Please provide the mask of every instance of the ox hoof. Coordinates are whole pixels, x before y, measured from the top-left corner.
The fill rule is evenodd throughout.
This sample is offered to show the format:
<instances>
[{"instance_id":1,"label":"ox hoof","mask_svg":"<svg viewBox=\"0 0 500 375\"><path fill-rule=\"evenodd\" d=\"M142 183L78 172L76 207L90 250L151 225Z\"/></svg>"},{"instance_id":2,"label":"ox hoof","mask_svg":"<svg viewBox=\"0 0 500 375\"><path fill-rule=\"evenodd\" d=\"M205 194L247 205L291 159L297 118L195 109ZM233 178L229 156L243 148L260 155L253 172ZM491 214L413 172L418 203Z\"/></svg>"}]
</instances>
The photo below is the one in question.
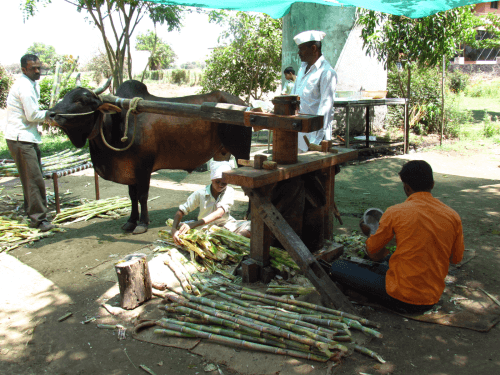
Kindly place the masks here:
<instances>
[{"instance_id":1,"label":"ox hoof","mask_svg":"<svg viewBox=\"0 0 500 375\"><path fill-rule=\"evenodd\" d=\"M136 229L137 225L134 223L131 222L127 222L120 228L126 232L132 232Z\"/></svg>"},{"instance_id":2,"label":"ox hoof","mask_svg":"<svg viewBox=\"0 0 500 375\"><path fill-rule=\"evenodd\" d=\"M134 230L133 229L133 234L139 234L146 233L148 229L147 225L142 224L138 224Z\"/></svg>"}]
</instances>

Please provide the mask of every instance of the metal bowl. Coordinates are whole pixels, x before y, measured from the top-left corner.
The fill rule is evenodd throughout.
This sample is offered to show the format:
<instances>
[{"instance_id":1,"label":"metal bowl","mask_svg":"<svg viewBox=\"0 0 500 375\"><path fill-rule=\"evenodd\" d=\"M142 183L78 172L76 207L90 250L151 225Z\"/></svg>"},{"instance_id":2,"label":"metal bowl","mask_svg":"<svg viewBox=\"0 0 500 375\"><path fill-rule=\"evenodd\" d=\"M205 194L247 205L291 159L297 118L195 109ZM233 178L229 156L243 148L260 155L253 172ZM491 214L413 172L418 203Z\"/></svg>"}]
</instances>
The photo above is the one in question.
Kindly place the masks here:
<instances>
[{"instance_id":1,"label":"metal bowl","mask_svg":"<svg viewBox=\"0 0 500 375\"><path fill-rule=\"evenodd\" d=\"M364 212L363 217L363 221L370 229L371 234L373 234L377 231L379 224L379 222L384 212L381 210L377 208L369 208Z\"/></svg>"}]
</instances>

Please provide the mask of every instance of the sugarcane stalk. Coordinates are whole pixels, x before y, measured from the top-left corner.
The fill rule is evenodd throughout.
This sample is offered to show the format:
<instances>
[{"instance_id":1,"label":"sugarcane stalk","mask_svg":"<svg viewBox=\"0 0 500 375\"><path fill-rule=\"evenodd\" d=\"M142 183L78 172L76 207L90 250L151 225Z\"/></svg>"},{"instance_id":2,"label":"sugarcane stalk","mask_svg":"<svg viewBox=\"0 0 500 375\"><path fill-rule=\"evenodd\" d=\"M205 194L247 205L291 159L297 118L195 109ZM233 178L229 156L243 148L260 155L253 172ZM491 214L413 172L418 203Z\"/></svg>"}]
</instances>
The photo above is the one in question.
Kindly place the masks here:
<instances>
[{"instance_id":1,"label":"sugarcane stalk","mask_svg":"<svg viewBox=\"0 0 500 375\"><path fill-rule=\"evenodd\" d=\"M264 312L254 313L245 309L237 308L217 302L201 297L195 297L188 294L182 293L184 297L193 302L205 305L215 309L229 312L243 316L248 318L266 323L272 326L277 326L295 333L307 336L314 340L326 343L331 343L332 340L324 337L317 329L318 327L313 326L314 331L312 331L306 327L298 327L299 321L288 321L282 317L280 318L271 314L271 317ZM340 323L344 329L348 327L344 324Z\"/></svg>"},{"instance_id":2,"label":"sugarcane stalk","mask_svg":"<svg viewBox=\"0 0 500 375\"><path fill-rule=\"evenodd\" d=\"M373 336L379 338L383 338L383 335L379 332L373 329L366 327L362 326L360 322L356 320L349 319L344 317L342 320L350 327L357 329L368 335Z\"/></svg>"},{"instance_id":3,"label":"sugarcane stalk","mask_svg":"<svg viewBox=\"0 0 500 375\"><path fill-rule=\"evenodd\" d=\"M276 301L284 303L291 304L307 308L316 311L324 312L330 314L339 316L358 321L362 324L372 326L379 327L379 323L371 322L366 319L347 313L306 302L292 299L288 299L260 293L254 291L248 288L243 288L241 293L255 296L262 297Z\"/></svg>"},{"instance_id":4,"label":"sugarcane stalk","mask_svg":"<svg viewBox=\"0 0 500 375\"><path fill-rule=\"evenodd\" d=\"M305 353L288 349L277 348L261 344L248 342L243 340L236 339L201 331L191 328L181 326L170 323L165 325L170 329L194 335L197 337L202 338L232 346L236 346L249 349L267 352L275 354L288 355L292 357L301 358L322 362L326 362L330 358L310 353Z\"/></svg>"},{"instance_id":5,"label":"sugarcane stalk","mask_svg":"<svg viewBox=\"0 0 500 375\"><path fill-rule=\"evenodd\" d=\"M154 334L166 335L168 336L186 338L192 338L197 337L194 335L185 333L168 329L155 329L154 332Z\"/></svg>"},{"instance_id":6,"label":"sugarcane stalk","mask_svg":"<svg viewBox=\"0 0 500 375\"><path fill-rule=\"evenodd\" d=\"M179 281L184 291L191 293L193 292L191 285L188 282L184 275L178 268L177 264L175 264L171 257L167 254L166 255L164 260L164 264L166 264L171 270Z\"/></svg>"},{"instance_id":7,"label":"sugarcane stalk","mask_svg":"<svg viewBox=\"0 0 500 375\"><path fill-rule=\"evenodd\" d=\"M172 259L179 264L181 270L185 275L192 287L195 295L201 295L201 293L198 288L196 283L191 274L190 270L188 270L186 266L189 262L175 249L171 249L171 251L169 251L169 254Z\"/></svg>"},{"instance_id":8,"label":"sugarcane stalk","mask_svg":"<svg viewBox=\"0 0 500 375\"><path fill-rule=\"evenodd\" d=\"M280 342L253 336L239 333L235 331L229 330L223 328L213 327L196 324L168 319L164 318L156 322L156 324L163 327L163 322L171 323L199 330L205 332L213 333L242 340L254 342L262 344L274 346L282 348L287 348L286 344Z\"/></svg>"},{"instance_id":9,"label":"sugarcane stalk","mask_svg":"<svg viewBox=\"0 0 500 375\"><path fill-rule=\"evenodd\" d=\"M352 345L352 346L354 350L371 357L377 360L381 363L385 363L386 362L380 355L373 351L365 347L364 347L357 345Z\"/></svg>"},{"instance_id":10,"label":"sugarcane stalk","mask_svg":"<svg viewBox=\"0 0 500 375\"><path fill-rule=\"evenodd\" d=\"M184 301L179 297L172 295L166 296L171 300L189 308L204 312L210 315L234 322L244 326L256 329L262 332L268 333L303 343L307 345L315 347L329 357L333 356L329 350L330 345L323 342L316 341L310 338L292 333L287 333L280 329L266 326L228 315L220 312L215 309L197 305L188 301Z\"/></svg>"},{"instance_id":11,"label":"sugarcane stalk","mask_svg":"<svg viewBox=\"0 0 500 375\"><path fill-rule=\"evenodd\" d=\"M240 325L236 323L207 314L200 311L182 306L176 306L178 307L169 308L165 307L166 310L189 315L191 317L200 319L205 323L209 323L230 328L236 331L237 330L241 331L246 334L251 335L256 337L260 337L280 342L286 344L288 348L293 348L302 351L307 351L312 350L310 346L282 337L276 336L268 333L262 332L256 329ZM189 317L182 317L177 315L175 319L187 318Z\"/></svg>"}]
</instances>

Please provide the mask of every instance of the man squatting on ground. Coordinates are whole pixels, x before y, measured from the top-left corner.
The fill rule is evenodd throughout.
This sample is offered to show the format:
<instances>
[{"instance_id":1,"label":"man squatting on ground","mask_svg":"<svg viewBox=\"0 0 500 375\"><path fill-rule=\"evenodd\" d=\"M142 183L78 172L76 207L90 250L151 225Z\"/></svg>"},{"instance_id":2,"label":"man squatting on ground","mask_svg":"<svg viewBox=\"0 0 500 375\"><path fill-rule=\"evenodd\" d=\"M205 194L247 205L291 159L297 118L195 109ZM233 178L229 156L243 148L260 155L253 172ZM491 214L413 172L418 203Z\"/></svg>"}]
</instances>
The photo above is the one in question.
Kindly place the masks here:
<instances>
[{"instance_id":1,"label":"man squatting on ground","mask_svg":"<svg viewBox=\"0 0 500 375\"><path fill-rule=\"evenodd\" d=\"M337 74L329 63L322 54L321 49L321 41L326 34L321 31L311 30L300 33L293 38L298 46L298 54L302 62L296 78L295 84L291 94L300 96L300 106L299 113L324 116L324 122L323 129L309 133L298 133L298 144L299 152L304 152L308 151L308 147L303 137L306 135L311 143L320 144L322 140L331 140L332 134L334 103L334 98L337 81Z\"/></svg>"},{"instance_id":2,"label":"man squatting on ground","mask_svg":"<svg viewBox=\"0 0 500 375\"><path fill-rule=\"evenodd\" d=\"M371 298L376 302L397 311L411 313L416 313L428 310L439 301L444 289L450 261L455 265L462 260L464 249L463 231L461 220L456 211L432 196L431 191L434 186L432 167L426 161L416 160L405 164L399 173L407 199L402 203L389 207L381 217L378 228L375 233L370 233L370 227L360 221L361 229L365 235L369 236L366 242L366 254L374 261L385 260L374 269L367 269L351 262L340 260L333 263L331 269L331 276L333 280ZM396 250L390 257L386 246L395 234L396 238Z\"/></svg>"},{"instance_id":3,"label":"man squatting on ground","mask_svg":"<svg viewBox=\"0 0 500 375\"><path fill-rule=\"evenodd\" d=\"M24 209L30 220L30 227L40 229L43 233L55 227L47 219L47 206L45 184L42 172L41 161L41 153L38 145L41 141L41 136L37 128L38 124L43 122L47 117L48 111L40 111L38 102L40 95L40 88L36 80L40 79L41 62L36 55L26 54L21 59L21 67L23 74L13 85L8 95L7 102L7 122L4 132L5 137L10 153L16 164L20 177L23 189L24 201Z\"/></svg>"},{"instance_id":4,"label":"man squatting on ground","mask_svg":"<svg viewBox=\"0 0 500 375\"><path fill-rule=\"evenodd\" d=\"M186 202L180 206L174 218L171 233L175 243L181 245L179 236L183 235L190 229L211 224L220 226L237 234L250 238L250 221L246 220L236 220L230 214L230 210L234 203L234 196L235 192L233 188L222 182L222 173L231 170L231 166L229 162L225 161L212 161L210 164L211 176L211 184L191 194ZM198 221L186 222L179 226L183 216L199 207Z\"/></svg>"}]
</instances>

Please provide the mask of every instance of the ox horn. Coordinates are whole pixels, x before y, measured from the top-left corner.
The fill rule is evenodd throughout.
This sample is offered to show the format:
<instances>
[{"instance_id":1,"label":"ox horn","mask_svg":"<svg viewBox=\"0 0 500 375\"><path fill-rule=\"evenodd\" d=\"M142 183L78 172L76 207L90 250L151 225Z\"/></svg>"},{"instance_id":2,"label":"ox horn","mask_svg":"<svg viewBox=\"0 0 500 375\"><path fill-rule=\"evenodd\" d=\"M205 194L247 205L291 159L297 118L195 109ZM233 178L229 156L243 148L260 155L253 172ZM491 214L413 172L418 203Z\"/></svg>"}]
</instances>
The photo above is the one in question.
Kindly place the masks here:
<instances>
[{"instance_id":1,"label":"ox horn","mask_svg":"<svg viewBox=\"0 0 500 375\"><path fill-rule=\"evenodd\" d=\"M103 86L99 87L96 89L94 91L95 94L98 95L102 94L110 85L112 81L113 77L111 76L106 82Z\"/></svg>"}]
</instances>

